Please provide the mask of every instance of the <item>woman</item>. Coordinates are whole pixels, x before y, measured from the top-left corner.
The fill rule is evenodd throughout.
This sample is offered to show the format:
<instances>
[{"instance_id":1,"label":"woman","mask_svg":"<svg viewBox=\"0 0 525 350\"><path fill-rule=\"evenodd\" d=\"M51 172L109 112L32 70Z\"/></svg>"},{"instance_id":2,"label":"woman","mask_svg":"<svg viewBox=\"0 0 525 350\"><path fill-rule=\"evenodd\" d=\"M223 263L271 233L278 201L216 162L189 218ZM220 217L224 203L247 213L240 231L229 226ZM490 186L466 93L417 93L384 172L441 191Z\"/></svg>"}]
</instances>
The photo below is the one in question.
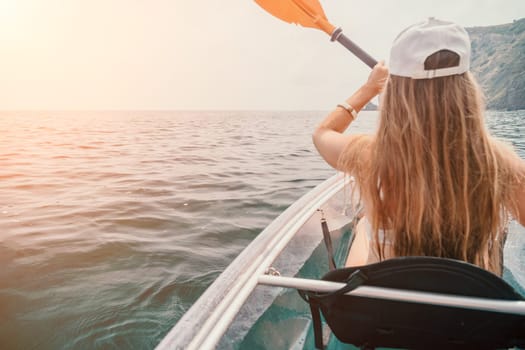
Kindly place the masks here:
<instances>
[{"instance_id":1,"label":"woman","mask_svg":"<svg viewBox=\"0 0 525 350\"><path fill-rule=\"evenodd\" d=\"M316 129L313 136L314 143L322 157L332 166L355 177L364 206L365 216L359 222L356 229L356 237L347 261L347 266L366 264L397 256L434 256L464 260L498 274L502 273L502 252L508 220L511 215L525 226L525 164L512 149L489 135L484 124L484 115L481 93L469 70L470 42L467 32L456 24L431 18L406 29L396 38L391 49L390 72L383 63L378 63L363 86L343 103L335 108ZM375 135L347 135L343 133L363 107L381 91L379 127Z\"/></svg>"}]
</instances>

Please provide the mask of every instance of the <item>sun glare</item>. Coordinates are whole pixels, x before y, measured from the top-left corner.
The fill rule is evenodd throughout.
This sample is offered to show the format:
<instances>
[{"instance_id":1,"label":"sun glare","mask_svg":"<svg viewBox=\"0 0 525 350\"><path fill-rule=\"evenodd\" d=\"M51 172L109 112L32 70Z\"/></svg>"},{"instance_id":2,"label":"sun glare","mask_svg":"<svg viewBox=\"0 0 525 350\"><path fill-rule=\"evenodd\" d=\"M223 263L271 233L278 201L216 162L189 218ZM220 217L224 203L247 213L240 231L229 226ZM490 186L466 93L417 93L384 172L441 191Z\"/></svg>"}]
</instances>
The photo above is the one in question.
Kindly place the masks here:
<instances>
[{"instance_id":1,"label":"sun glare","mask_svg":"<svg viewBox=\"0 0 525 350\"><path fill-rule=\"evenodd\" d=\"M4 39L11 39L15 38L24 30L24 26L22 12L22 8L23 6L20 1L14 0L0 0L0 37L4 37Z\"/></svg>"},{"instance_id":2,"label":"sun glare","mask_svg":"<svg viewBox=\"0 0 525 350\"><path fill-rule=\"evenodd\" d=\"M0 17L1 23L10 22L16 17L17 7L17 1L15 0L0 0Z\"/></svg>"}]
</instances>

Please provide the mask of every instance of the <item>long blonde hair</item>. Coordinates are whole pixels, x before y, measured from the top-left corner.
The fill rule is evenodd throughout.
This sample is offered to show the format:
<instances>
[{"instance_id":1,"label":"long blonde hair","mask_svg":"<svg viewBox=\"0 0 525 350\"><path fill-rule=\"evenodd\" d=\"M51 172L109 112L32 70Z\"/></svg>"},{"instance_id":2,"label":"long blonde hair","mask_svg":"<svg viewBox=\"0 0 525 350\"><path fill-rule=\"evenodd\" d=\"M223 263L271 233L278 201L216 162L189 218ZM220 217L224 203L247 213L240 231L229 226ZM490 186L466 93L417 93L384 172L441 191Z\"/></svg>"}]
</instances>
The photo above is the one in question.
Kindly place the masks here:
<instances>
[{"instance_id":1,"label":"long blonde hair","mask_svg":"<svg viewBox=\"0 0 525 350\"><path fill-rule=\"evenodd\" d=\"M451 258L467 261L498 274L502 272L502 254L509 209L517 206L511 195L524 174L517 174L515 167L517 156L512 149L489 135L484 122L482 96L474 78L468 72L459 75L419 80L394 76L390 77L381 100L380 121L376 136L356 138L345 150L340 159L340 167L356 177L376 239L379 256L384 258L384 245L380 244L378 230L387 230L394 243L393 252L394 256L433 256Z\"/></svg>"}]
</instances>

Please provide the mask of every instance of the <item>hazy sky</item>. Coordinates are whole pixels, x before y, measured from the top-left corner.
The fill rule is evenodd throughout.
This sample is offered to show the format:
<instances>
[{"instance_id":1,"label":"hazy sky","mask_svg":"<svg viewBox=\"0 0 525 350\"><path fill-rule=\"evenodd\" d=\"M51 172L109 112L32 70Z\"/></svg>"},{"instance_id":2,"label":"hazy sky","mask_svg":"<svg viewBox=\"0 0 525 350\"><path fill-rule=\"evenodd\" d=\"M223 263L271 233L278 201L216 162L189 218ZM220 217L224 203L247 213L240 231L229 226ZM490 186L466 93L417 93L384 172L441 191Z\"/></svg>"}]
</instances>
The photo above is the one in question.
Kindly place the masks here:
<instances>
[{"instance_id":1,"label":"hazy sky","mask_svg":"<svg viewBox=\"0 0 525 350\"><path fill-rule=\"evenodd\" d=\"M251 0L0 0L0 110L13 109L215 109L270 109L327 110L353 92L367 77L369 69L337 43L331 43L327 35L320 31L284 23L265 12ZM525 0L383 0L368 1L342 0L323 0L322 4L331 23L344 29L344 33L377 59L388 59L389 46L396 34L406 26L430 16L456 21L465 26L482 26L508 23L525 16Z\"/></svg>"}]
</instances>

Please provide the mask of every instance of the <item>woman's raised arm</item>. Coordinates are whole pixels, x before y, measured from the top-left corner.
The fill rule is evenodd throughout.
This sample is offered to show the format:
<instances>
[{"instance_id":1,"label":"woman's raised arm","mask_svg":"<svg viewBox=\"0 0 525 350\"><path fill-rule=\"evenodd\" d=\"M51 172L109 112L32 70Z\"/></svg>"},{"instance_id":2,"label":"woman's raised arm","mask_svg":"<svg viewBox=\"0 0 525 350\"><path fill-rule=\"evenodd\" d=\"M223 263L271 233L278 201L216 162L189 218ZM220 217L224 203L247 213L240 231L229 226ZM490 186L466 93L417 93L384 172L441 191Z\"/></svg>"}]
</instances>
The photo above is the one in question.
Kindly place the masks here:
<instances>
[{"instance_id":1,"label":"woman's raised arm","mask_svg":"<svg viewBox=\"0 0 525 350\"><path fill-rule=\"evenodd\" d=\"M337 169L339 157L345 147L352 139L353 135L344 135L343 133L354 119L358 112L373 98L381 92L388 78L388 69L383 62L379 62L372 71L366 83L349 98L341 104L336 107L332 112L328 114L315 130L313 134L313 142L320 154L328 164Z\"/></svg>"}]
</instances>

